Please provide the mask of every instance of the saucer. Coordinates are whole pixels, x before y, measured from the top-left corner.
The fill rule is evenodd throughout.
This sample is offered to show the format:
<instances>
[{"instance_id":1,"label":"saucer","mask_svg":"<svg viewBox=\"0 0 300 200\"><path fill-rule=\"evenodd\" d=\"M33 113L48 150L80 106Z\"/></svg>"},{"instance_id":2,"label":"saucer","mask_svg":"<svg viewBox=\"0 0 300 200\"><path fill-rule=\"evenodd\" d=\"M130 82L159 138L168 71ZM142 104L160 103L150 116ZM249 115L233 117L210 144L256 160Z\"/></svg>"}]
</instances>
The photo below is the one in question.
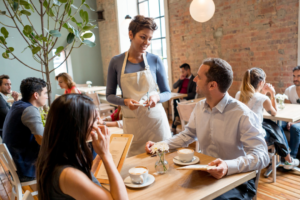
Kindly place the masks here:
<instances>
[{"instance_id":1,"label":"saucer","mask_svg":"<svg viewBox=\"0 0 300 200\"><path fill-rule=\"evenodd\" d=\"M177 155L174 159L173 157L173 161L175 164L182 165L192 165L198 163L200 161L199 157L195 156L194 156L192 161L190 162L183 162L179 161L179 157Z\"/></svg>"},{"instance_id":2,"label":"saucer","mask_svg":"<svg viewBox=\"0 0 300 200\"><path fill-rule=\"evenodd\" d=\"M153 175L149 174L148 173L148 177L146 182L142 184L136 184L132 183L130 176L129 176L124 179L124 183L127 187L134 188L142 188L150 185L155 181L155 177Z\"/></svg>"}]
</instances>

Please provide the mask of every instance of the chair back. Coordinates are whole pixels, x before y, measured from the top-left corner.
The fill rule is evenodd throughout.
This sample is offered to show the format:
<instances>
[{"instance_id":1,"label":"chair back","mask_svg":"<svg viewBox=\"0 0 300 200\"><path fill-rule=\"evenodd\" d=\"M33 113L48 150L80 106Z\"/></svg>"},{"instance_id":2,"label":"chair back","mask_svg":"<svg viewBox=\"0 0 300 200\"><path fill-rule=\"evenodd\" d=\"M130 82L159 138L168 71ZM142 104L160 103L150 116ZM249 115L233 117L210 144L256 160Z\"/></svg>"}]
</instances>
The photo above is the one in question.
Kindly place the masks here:
<instances>
[{"instance_id":1,"label":"chair back","mask_svg":"<svg viewBox=\"0 0 300 200\"><path fill-rule=\"evenodd\" d=\"M260 176L261 172L261 170L257 170L256 172L255 187L257 193L258 186ZM256 192L256 194L253 199L253 200L257 200L257 194Z\"/></svg>"},{"instance_id":2,"label":"chair back","mask_svg":"<svg viewBox=\"0 0 300 200\"><path fill-rule=\"evenodd\" d=\"M15 199L16 196L17 198L17 200L21 200L22 198L22 189L20 181L18 176L16 172L17 170L16 166L13 160L11 155L8 150L6 146L7 145L3 143L1 144L0 145L0 158L5 167L10 173L12 177L11 182L12 186L12 190L11 199Z\"/></svg>"},{"instance_id":3,"label":"chair back","mask_svg":"<svg viewBox=\"0 0 300 200\"><path fill-rule=\"evenodd\" d=\"M97 109L99 109L100 112L100 101L97 93L86 93L86 95L93 99L94 104L96 105Z\"/></svg>"},{"instance_id":4,"label":"chair back","mask_svg":"<svg viewBox=\"0 0 300 200\"><path fill-rule=\"evenodd\" d=\"M25 192L23 197L22 200L34 200L33 196L32 196L30 191L29 190L25 190L27 191Z\"/></svg>"},{"instance_id":5,"label":"chair back","mask_svg":"<svg viewBox=\"0 0 300 200\"><path fill-rule=\"evenodd\" d=\"M56 99L60 96L62 95L55 94L55 99Z\"/></svg>"}]
</instances>

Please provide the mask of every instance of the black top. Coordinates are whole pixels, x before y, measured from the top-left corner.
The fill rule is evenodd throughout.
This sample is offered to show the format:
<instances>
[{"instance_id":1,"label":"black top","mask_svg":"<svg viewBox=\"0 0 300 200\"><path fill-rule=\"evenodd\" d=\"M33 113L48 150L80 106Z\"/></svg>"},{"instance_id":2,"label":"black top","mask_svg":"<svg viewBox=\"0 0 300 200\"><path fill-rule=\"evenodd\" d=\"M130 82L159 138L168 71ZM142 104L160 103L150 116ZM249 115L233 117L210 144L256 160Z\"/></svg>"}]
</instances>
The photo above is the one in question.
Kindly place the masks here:
<instances>
[{"instance_id":1,"label":"black top","mask_svg":"<svg viewBox=\"0 0 300 200\"><path fill-rule=\"evenodd\" d=\"M186 97L184 97L184 99L189 100L194 99L196 94L196 83L192 80L194 79L194 75L191 75L191 77L188 84L187 91L188 96ZM180 92L182 86L183 80L179 80L173 84L173 88L175 89L179 87L178 92Z\"/></svg>"},{"instance_id":2,"label":"black top","mask_svg":"<svg viewBox=\"0 0 300 200\"><path fill-rule=\"evenodd\" d=\"M64 169L68 167L73 167L69 165L63 165L61 166L56 166L54 169L53 173L51 177L51 182L49 182L49 188L48 186L50 198L52 200L74 200L74 198L68 195L63 193L60 188L59 185L59 178L61 173ZM98 185L101 186L101 185L98 181L91 172L92 180L93 182Z\"/></svg>"},{"instance_id":3,"label":"black top","mask_svg":"<svg viewBox=\"0 0 300 200\"><path fill-rule=\"evenodd\" d=\"M2 138L2 132L3 126L5 119L6 116L8 112L11 107L10 106L2 96L0 93L0 135Z\"/></svg>"}]
</instances>

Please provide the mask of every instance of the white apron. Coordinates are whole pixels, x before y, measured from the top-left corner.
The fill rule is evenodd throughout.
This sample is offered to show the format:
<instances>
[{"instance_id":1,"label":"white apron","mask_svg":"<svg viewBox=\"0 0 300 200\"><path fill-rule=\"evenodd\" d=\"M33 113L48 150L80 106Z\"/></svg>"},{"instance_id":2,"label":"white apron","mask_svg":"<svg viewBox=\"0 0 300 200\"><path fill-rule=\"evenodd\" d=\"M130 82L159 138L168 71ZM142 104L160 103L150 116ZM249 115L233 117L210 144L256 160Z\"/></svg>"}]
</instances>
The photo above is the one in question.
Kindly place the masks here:
<instances>
[{"instance_id":1,"label":"white apron","mask_svg":"<svg viewBox=\"0 0 300 200\"><path fill-rule=\"evenodd\" d=\"M128 154L128 157L134 156L145 152L145 145L147 141L159 142L160 141L171 138L171 134L169 125L166 113L161 103L157 103L155 107L148 110L148 107L139 107L135 110L131 110L126 106L122 106L123 124L124 134L133 134L134 136L130 150ZM126 52L125 57L122 68L120 80L121 85L122 89L122 94L124 99L133 99L142 103L147 100L147 92L149 92L149 97L154 94L159 94L156 90L156 83L155 83L148 65L147 59L145 54L143 54L143 58L145 65L145 70L134 73L125 74L125 69L128 57L128 52Z\"/></svg>"}]
</instances>

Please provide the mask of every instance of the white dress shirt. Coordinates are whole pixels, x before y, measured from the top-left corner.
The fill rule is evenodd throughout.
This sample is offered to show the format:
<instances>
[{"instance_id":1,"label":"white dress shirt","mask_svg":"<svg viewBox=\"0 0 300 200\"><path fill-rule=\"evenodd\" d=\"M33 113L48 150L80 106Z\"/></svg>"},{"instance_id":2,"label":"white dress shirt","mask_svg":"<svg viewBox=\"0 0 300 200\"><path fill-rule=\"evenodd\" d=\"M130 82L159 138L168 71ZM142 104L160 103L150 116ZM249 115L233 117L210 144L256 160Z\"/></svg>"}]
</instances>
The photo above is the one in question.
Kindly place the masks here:
<instances>
[{"instance_id":1,"label":"white dress shirt","mask_svg":"<svg viewBox=\"0 0 300 200\"><path fill-rule=\"evenodd\" d=\"M207 104L205 99L197 103L190 117L189 122L186 126L184 131L177 135L166 141L169 145L171 149L187 146L198 138L200 150L203 154L222 159L228 164L228 171L227 175L261 169L266 167L269 163L269 157L266 143L260 128L261 125L257 116L244 104L231 97L227 92L223 99L211 110Z\"/></svg>"}]
</instances>

